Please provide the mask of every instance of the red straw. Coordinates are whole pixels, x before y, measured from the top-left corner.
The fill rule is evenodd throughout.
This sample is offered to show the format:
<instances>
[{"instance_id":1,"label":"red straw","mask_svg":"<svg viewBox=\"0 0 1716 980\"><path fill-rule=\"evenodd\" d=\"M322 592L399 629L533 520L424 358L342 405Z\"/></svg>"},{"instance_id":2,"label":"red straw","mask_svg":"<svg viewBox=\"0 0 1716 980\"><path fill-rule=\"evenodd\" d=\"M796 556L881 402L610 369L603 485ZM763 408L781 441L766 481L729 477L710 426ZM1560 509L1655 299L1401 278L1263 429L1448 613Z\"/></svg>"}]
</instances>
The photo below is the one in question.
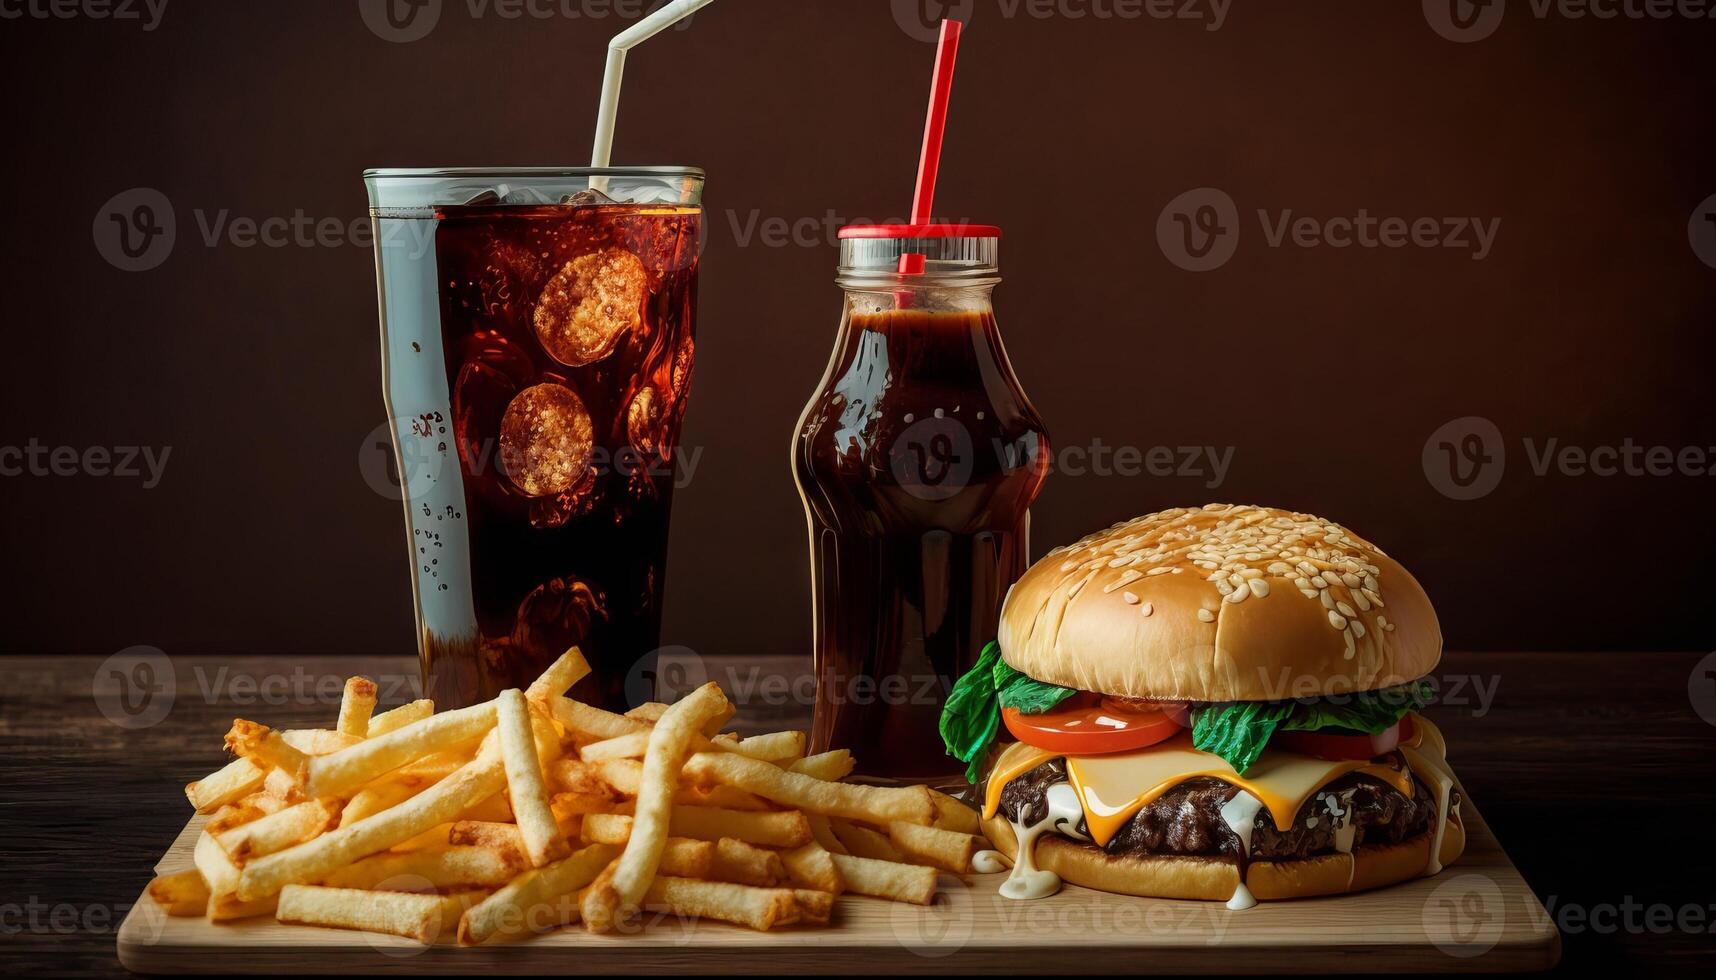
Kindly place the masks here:
<instances>
[{"instance_id":1,"label":"red straw","mask_svg":"<svg viewBox=\"0 0 1716 980\"><path fill-rule=\"evenodd\" d=\"M921 225L931 223L934 197L947 118L956 59L962 23L945 18L941 23L938 47L911 214L911 224ZM900 257L899 274L921 274L924 269L924 256L920 254L905 254Z\"/></svg>"}]
</instances>

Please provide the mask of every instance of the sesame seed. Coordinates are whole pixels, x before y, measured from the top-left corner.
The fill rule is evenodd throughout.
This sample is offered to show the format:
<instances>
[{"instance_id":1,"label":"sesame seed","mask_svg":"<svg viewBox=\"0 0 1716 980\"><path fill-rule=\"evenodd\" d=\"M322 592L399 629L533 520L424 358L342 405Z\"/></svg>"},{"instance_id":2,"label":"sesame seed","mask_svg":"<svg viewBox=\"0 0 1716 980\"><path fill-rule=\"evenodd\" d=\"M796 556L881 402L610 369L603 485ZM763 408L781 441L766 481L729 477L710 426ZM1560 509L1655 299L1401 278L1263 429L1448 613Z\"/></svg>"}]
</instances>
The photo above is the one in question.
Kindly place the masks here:
<instances>
[{"instance_id":1,"label":"sesame seed","mask_svg":"<svg viewBox=\"0 0 1716 980\"><path fill-rule=\"evenodd\" d=\"M1152 603L1145 602L1141 607L1141 614L1143 617L1147 617L1151 616L1154 610Z\"/></svg>"},{"instance_id":2,"label":"sesame seed","mask_svg":"<svg viewBox=\"0 0 1716 980\"><path fill-rule=\"evenodd\" d=\"M1338 630L1345 630L1349 622L1337 612L1331 610L1328 614L1328 618L1331 625Z\"/></svg>"},{"instance_id":3,"label":"sesame seed","mask_svg":"<svg viewBox=\"0 0 1716 980\"><path fill-rule=\"evenodd\" d=\"M1209 609L1200 608L1197 613L1197 617L1201 622L1208 623L1215 621L1215 614Z\"/></svg>"},{"instance_id":4,"label":"sesame seed","mask_svg":"<svg viewBox=\"0 0 1716 980\"><path fill-rule=\"evenodd\" d=\"M1134 593L1130 591L1125 591L1122 596L1124 601L1128 604L1134 605L1139 604L1140 598Z\"/></svg>"},{"instance_id":5,"label":"sesame seed","mask_svg":"<svg viewBox=\"0 0 1716 980\"><path fill-rule=\"evenodd\" d=\"M1270 591L1270 587L1268 581L1262 578L1257 578L1249 582L1249 587L1252 594L1260 598L1268 596Z\"/></svg>"},{"instance_id":6,"label":"sesame seed","mask_svg":"<svg viewBox=\"0 0 1716 980\"><path fill-rule=\"evenodd\" d=\"M1343 616L1349 619L1355 618L1357 614L1350 605L1342 601L1336 601L1336 610Z\"/></svg>"},{"instance_id":7,"label":"sesame seed","mask_svg":"<svg viewBox=\"0 0 1716 980\"><path fill-rule=\"evenodd\" d=\"M1243 584L1233 590L1224 596L1224 601L1231 603L1238 603L1243 601L1250 596L1251 592L1249 584Z\"/></svg>"}]
</instances>

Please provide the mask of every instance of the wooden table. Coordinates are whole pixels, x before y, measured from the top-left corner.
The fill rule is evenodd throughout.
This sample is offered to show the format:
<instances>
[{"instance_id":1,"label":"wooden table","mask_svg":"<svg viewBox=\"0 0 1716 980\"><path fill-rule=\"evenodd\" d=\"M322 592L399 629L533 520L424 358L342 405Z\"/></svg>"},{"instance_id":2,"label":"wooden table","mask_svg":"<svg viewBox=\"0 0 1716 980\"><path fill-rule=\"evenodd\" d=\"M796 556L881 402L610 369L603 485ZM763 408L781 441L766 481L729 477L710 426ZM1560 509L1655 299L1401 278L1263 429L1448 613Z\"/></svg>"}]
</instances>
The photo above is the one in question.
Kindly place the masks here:
<instances>
[{"instance_id":1,"label":"wooden table","mask_svg":"<svg viewBox=\"0 0 1716 980\"><path fill-rule=\"evenodd\" d=\"M1545 903L1563 934L1562 970L1591 969L1709 974L1716 966L1716 857L1707 831L1716 817L1716 728L1702 720L1688 691L1702 653L1450 653L1437 672L1446 704L1431 710L1448 738L1450 760L1512 858ZM102 657L15 657L0 659L0 847L4 855L0 901L0 966L7 974L108 975L122 972L114 955L114 931L188 814L181 786L220 764L219 736L235 715L282 725L326 724L336 708L340 681L352 672L377 677L401 699L416 668L410 658L173 658L171 710L147 709L134 717L107 703L121 724L109 719L91 692ZM785 699L748 707L739 727L753 730L805 723L807 711ZM806 666L800 659L726 661L748 678L799 674ZM1705 686L1699 705L1716 718L1716 689ZM1020 963L1021 970L1040 972L1050 964Z\"/></svg>"}]
</instances>

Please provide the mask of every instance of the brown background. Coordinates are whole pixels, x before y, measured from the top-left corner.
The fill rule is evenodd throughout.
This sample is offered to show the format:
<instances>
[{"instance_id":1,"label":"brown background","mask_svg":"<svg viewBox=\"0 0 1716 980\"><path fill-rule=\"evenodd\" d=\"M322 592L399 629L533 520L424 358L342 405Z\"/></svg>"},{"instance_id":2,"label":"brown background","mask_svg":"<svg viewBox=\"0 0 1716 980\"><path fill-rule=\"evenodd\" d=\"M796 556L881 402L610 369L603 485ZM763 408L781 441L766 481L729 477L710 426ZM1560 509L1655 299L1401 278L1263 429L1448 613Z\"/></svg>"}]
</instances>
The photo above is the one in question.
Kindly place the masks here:
<instances>
[{"instance_id":1,"label":"brown background","mask_svg":"<svg viewBox=\"0 0 1716 980\"><path fill-rule=\"evenodd\" d=\"M1708 135L1716 22L1537 18L1516 2L1493 37L1470 45L1445 41L1411 0L1279 3L1238 0L1219 31L1202 21L1035 17L978 0L961 57L938 212L1006 227L999 309L1013 361L1059 446L1235 446L1227 484L1211 491L1201 478L1053 474L1035 511L1037 550L1146 509L1216 499L1276 503L1336 517L1407 562L1437 600L1451 647L1708 649L1709 477L1534 477L1519 440L1716 446L1707 390L1716 276L1688 247L1688 218L1716 188L1716 146ZM171 446L165 480L0 477L6 652L101 652L147 643L172 652L402 652L412 650L411 603L398 506L368 488L358 465L367 434L382 420L373 272L366 247L208 247L196 215L361 217L366 165L575 164L584 161L610 18L508 19L447 0L436 30L416 43L390 44L367 29L352 2L272 3L171 3L156 31L117 21L22 19L0 23L9 106L0 444ZM711 173L698 366L686 441L705 450L695 479L677 500L665 640L710 652L804 653L809 633L802 515L785 460L790 429L830 350L839 301L827 237L776 248L742 234L751 221L887 217L907 208L932 49L907 35L884 0L724 0L636 53L628 70L616 163L697 163ZM1499 216L1500 237L1484 262L1456 250L1266 247L1257 208L1308 215ZM1238 254L1222 269L1195 275L1170 265L1154 238L1158 214L1180 192L1208 185L1230 193L1242 216ZM1509 441L1506 477L1491 496L1459 503L1437 493L1419 464L1427 437L1446 421L1471 414L1492 419ZM97 254L90 229L107 199L131 187L157 188L174 204L179 233L172 256L153 272L121 273Z\"/></svg>"}]
</instances>

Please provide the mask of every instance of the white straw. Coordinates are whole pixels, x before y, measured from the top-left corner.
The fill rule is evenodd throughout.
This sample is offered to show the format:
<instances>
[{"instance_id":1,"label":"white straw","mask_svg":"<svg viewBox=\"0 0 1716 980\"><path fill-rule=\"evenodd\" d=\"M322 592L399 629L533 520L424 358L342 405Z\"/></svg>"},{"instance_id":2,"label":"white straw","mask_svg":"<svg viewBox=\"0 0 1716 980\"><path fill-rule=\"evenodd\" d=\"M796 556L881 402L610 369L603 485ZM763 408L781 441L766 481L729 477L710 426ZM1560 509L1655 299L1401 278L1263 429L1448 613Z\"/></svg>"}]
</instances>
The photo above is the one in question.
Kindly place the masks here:
<instances>
[{"instance_id":1,"label":"white straw","mask_svg":"<svg viewBox=\"0 0 1716 980\"><path fill-rule=\"evenodd\" d=\"M712 0L675 0L613 38L610 43L597 116L591 161L591 167L607 167L610 163L622 77L627 51L714 1Z\"/></svg>"}]
</instances>

